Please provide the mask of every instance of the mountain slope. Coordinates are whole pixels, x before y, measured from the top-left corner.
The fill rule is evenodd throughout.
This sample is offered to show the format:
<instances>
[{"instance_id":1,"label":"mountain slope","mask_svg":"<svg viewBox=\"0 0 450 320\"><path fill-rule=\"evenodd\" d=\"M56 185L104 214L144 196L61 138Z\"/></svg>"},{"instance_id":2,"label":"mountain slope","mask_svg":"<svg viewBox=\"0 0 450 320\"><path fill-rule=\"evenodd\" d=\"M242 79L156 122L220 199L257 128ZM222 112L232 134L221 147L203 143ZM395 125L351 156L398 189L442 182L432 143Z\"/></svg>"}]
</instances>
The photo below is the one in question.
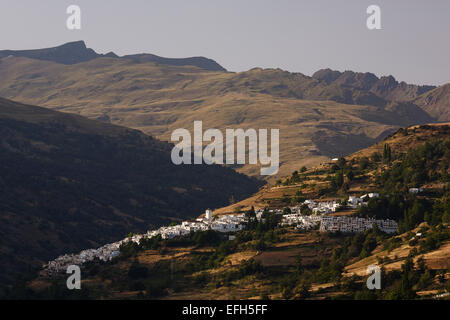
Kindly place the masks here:
<instances>
[{"instance_id":1,"label":"mountain slope","mask_svg":"<svg viewBox=\"0 0 450 320\"><path fill-rule=\"evenodd\" d=\"M276 69L256 69L238 73L205 71L195 67L165 65L146 62L138 64L126 59L101 58L74 65L65 65L23 58L12 57L0 61L0 96L43 106L141 130L160 139L168 141L173 130L179 128L192 129L194 120L203 120L203 128L230 128L280 128L280 156L281 166L279 176L286 175L302 165L313 165L332 157L348 154L377 141L400 127L434 121L428 114L415 105L408 102L390 102L362 89L356 89L334 84L329 85L317 79ZM235 169L250 175L259 175L259 167L246 165Z\"/></svg>"},{"instance_id":2,"label":"mountain slope","mask_svg":"<svg viewBox=\"0 0 450 320\"><path fill-rule=\"evenodd\" d=\"M414 100L414 103L419 106L425 111L440 121L450 121L450 84L446 84L433 90L426 93Z\"/></svg>"},{"instance_id":3,"label":"mountain slope","mask_svg":"<svg viewBox=\"0 0 450 320\"><path fill-rule=\"evenodd\" d=\"M27 264L35 265L65 252L75 252L87 247L95 247L111 241L120 239L130 231L144 231L153 226L168 223L172 219L183 219L196 216L209 207L213 208L229 203L230 198L240 199L257 191L259 183L230 169L218 166L174 166L170 160L171 145L157 140L138 131L86 119L80 116L61 113L42 108L20 104L0 98L0 234L0 265L3 271L0 277L0 283L7 281L16 272L24 269Z\"/></svg>"}]
</instances>

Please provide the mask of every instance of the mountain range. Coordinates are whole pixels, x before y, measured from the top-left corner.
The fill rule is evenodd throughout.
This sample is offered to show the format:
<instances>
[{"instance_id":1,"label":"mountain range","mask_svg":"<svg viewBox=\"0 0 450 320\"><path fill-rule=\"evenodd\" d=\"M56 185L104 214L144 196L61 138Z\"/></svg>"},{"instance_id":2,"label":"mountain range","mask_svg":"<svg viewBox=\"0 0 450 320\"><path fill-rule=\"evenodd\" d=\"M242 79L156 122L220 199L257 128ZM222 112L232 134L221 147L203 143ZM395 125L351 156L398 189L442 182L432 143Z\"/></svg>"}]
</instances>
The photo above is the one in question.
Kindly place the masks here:
<instances>
[{"instance_id":1,"label":"mountain range","mask_svg":"<svg viewBox=\"0 0 450 320\"><path fill-rule=\"evenodd\" d=\"M193 120L203 120L204 128L280 128L280 157L281 165L278 176L283 176L304 165L314 165L333 157L345 155L372 144L398 129L409 125L450 120L448 85L439 87L407 84L396 80L391 76L379 78L372 73L342 72L326 69L320 70L311 76L274 69L255 68L244 72L228 72L219 66L208 67L205 59L199 65L196 58L175 60L160 59L148 54L119 57L113 54L100 55L87 48L83 42L67 44L56 48L24 51L2 51L0 63L0 96L14 100L81 115L93 119L137 129L162 140L169 141L171 132L179 127L192 130ZM237 171L250 175L258 175L259 169L256 165L234 166Z\"/></svg>"}]
</instances>

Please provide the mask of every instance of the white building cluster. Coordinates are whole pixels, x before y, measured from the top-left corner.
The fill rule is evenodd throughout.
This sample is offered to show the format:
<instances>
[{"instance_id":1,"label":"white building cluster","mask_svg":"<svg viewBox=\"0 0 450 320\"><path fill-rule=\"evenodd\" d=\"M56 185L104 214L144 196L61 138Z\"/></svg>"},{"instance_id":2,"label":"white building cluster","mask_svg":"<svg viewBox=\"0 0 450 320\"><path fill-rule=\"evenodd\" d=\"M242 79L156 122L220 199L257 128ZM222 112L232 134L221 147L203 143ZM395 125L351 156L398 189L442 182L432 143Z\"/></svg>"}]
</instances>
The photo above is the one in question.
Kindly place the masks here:
<instances>
[{"instance_id":1,"label":"white building cluster","mask_svg":"<svg viewBox=\"0 0 450 320\"><path fill-rule=\"evenodd\" d=\"M97 258L103 261L109 261L120 254L119 250L120 246L123 242L128 240L122 240L114 243L107 244L97 249L90 249L84 250L77 254L67 254L60 256L54 260L48 262L44 267L44 271L47 275L51 275L55 273L62 272L66 272L68 265L81 265Z\"/></svg>"},{"instance_id":2,"label":"white building cluster","mask_svg":"<svg viewBox=\"0 0 450 320\"><path fill-rule=\"evenodd\" d=\"M311 229L317 225L321 221L322 215L303 215L300 213L291 213L293 214L284 215L282 220L280 224L283 226L294 225L298 228L296 229L301 229L306 230Z\"/></svg>"},{"instance_id":3,"label":"white building cluster","mask_svg":"<svg viewBox=\"0 0 450 320\"><path fill-rule=\"evenodd\" d=\"M210 230L226 233L236 232L244 229L246 220L245 214L236 214L216 216L213 219L212 210L206 210L204 218L199 218L194 221L184 221L179 225L163 227L156 230L151 230L144 234L135 235L114 243L107 244L97 249L92 249L84 250L77 254L63 255L50 262L44 266L44 272L50 275L56 272L65 272L69 265L81 265L97 258L103 261L109 261L120 254L119 253L121 244L130 241L138 243L144 238L152 238L160 235L162 239L170 239L182 236L186 236L194 232ZM313 214L309 215L302 214L300 206L290 207L291 214L283 214L283 210L278 209L274 210L269 210L269 212L282 215L280 226L293 225L300 229L308 230L316 226L320 223L320 231L334 232L338 231L345 232L363 232L371 228L375 222L381 230L388 233L392 233L397 231L397 222L390 220L380 220L346 217L339 217L327 216L328 213L335 212L341 205L338 201L318 202L311 200L306 200L303 204L308 206ZM358 198L354 197L350 197L348 201L350 206L357 206L361 204L365 197L378 197L378 194L368 194ZM264 210L260 209L255 211L257 220L261 221Z\"/></svg>"},{"instance_id":4,"label":"white building cluster","mask_svg":"<svg viewBox=\"0 0 450 320\"><path fill-rule=\"evenodd\" d=\"M151 238L159 235L164 239L169 239L181 236L186 236L193 232L210 230L214 230L220 232L236 232L244 229L245 214L216 216L213 220L212 214L212 210L206 210L205 218L200 218L195 221L185 221L179 225L164 227L154 230L149 231L145 234L138 234L114 243L107 244L97 249L90 249L84 250L77 254L67 254L60 256L54 260L48 262L44 267L44 272L48 275L60 272L65 272L69 265L81 265L87 262L92 261L97 258L103 261L109 261L120 254L120 245L128 241L132 241L139 244L142 238Z\"/></svg>"},{"instance_id":5,"label":"white building cluster","mask_svg":"<svg viewBox=\"0 0 450 320\"><path fill-rule=\"evenodd\" d=\"M175 237L188 235L192 232L211 230L214 230L220 232L234 232L242 230L244 227L245 215L243 214L229 215L217 216L213 219L211 210L207 210L204 218L199 218L194 221L183 221L182 224L168 227L162 227L156 230L149 231L143 236L150 238L159 235L164 239L170 239Z\"/></svg>"},{"instance_id":6,"label":"white building cluster","mask_svg":"<svg viewBox=\"0 0 450 320\"><path fill-rule=\"evenodd\" d=\"M377 220L370 218L347 217L345 216L321 216L320 232L336 232L338 231L348 233L353 233L364 232L369 229L373 228L373 225L376 224L381 231L388 233L396 233L398 226L397 222L390 220Z\"/></svg>"},{"instance_id":7,"label":"white building cluster","mask_svg":"<svg viewBox=\"0 0 450 320\"><path fill-rule=\"evenodd\" d=\"M314 214L327 214L332 212L336 212L337 209L340 208L341 204L337 201L333 201L317 202L313 200L305 200L303 204L306 204L311 209Z\"/></svg>"},{"instance_id":8,"label":"white building cluster","mask_svg":"<svg viewBox=\"0 0 450 320\"><path fill-rule=\"evenodd\" d=\"M299 206L291 207L291 214L285 214L280 224L283 226L290 225L295 225L299 229L303 229L307 230L312 228L319 224L321 220L322 216L326 215L330 213L334 212L341 207L340 203L336 201L317 202L313 200L305 200L302 205L307 205L310 210L312 211L312 215L306 215L301 212L301 208Z\"/></svg>"}]
</instances>

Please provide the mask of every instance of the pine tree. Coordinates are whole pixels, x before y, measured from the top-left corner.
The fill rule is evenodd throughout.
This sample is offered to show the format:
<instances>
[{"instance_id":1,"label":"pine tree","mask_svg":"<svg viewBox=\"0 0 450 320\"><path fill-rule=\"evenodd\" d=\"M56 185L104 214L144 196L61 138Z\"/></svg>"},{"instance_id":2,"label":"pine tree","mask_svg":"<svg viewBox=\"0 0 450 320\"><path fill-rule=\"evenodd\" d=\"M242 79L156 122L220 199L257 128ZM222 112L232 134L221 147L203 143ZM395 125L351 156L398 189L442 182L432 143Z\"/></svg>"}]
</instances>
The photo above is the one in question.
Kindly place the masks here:
<instances>
[{"instance_id":1,"label":"pine tree","mask_svg":"<svg viewBox=\"0 0 450 320\"><path fill-rule=\"evenodd\" d=\"M383 163L385 164L389 164L391 161L391 149L389 145L388 144L384 144L383 155Z\"/></svg>"}]
</instances>

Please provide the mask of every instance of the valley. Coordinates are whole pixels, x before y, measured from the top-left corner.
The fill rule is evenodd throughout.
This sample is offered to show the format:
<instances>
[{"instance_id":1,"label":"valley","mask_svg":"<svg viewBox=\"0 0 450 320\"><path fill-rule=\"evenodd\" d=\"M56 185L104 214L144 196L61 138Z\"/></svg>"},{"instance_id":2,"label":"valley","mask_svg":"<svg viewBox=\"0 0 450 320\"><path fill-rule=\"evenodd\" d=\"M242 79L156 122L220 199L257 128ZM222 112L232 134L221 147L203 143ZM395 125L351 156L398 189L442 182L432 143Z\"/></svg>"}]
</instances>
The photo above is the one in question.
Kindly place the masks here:
<instances>
[{"instance_id":1,"label":"valley","mask_svg":"<svg viewBox=\"0 0 450 320\"><path fill-rule=\"evenodd\" d=\"M170 153L173 145L159 141L139 131L87 119L79 116L15 102L0 98L0 231L2 235L0 242L0 264L4 271L0 276L0 284L11 283L17 274L35 267L60 254L98 246L122 238L130 232L142 232L153 226L157 226L195 216L206 207L216 208L228 204L230 198L241 199L256 192L262 183L222 166L175 166L170 160Z\"/></svg>"}]
</instances>

